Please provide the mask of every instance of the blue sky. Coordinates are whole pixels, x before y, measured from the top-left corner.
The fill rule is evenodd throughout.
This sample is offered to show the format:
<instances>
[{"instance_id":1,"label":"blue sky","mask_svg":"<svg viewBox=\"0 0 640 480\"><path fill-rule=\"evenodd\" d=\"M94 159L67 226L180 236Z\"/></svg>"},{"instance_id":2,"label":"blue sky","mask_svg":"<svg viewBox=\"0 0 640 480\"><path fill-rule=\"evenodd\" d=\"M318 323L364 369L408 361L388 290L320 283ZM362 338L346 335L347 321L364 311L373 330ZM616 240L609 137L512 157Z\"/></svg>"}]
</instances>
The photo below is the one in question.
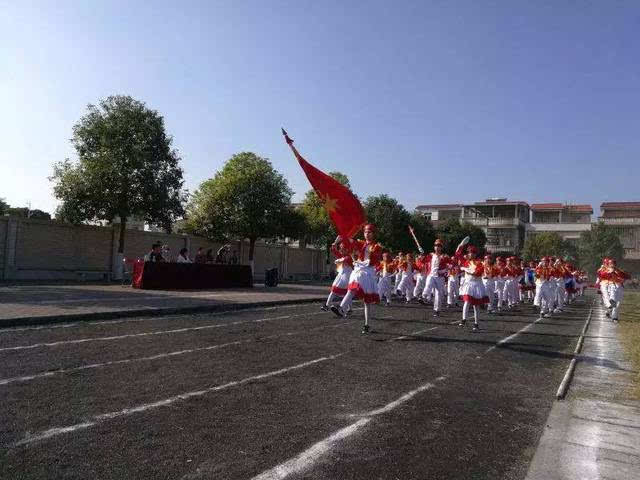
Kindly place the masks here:
<instances>
[{"instance_id":1,"label":"blue sky","mask_svg":"<svg viewBox=\"0 0 640 480\"><path fill-rule=\"evenodd\" d=\"M298 198L310 187L279 134L280 125L285 126L306 158L324 171L343 170L359 197L389 193L410 209L422 203L470 202L497 195L532 202L554 201L592 204L596 210L602 201L640 200L640 1L368 1L88 2L0 2L0 160L0 196L16 207L31 202L32 207L52 211L56 205L48 180L53 162L74 155L69 143L72 127L90 104L111 94L129 94L162 113L183 159L187 187L192 191L237 151L253 151L268 158L287 177Z\"/></svg>"}]
</instances>

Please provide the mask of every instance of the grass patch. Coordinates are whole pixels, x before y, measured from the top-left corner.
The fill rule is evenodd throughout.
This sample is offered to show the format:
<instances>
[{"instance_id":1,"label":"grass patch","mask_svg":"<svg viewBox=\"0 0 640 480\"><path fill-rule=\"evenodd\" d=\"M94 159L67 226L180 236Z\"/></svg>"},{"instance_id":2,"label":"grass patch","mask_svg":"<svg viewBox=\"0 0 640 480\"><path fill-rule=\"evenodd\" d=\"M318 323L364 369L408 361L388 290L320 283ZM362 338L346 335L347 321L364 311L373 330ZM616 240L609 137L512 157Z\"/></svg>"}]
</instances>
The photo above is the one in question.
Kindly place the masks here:
<instances>
[{"instance_id":1,"label":"grass patch","mask_svg":"<svg viewBox=\"0 0 640 480\"><path fill-rule=\"evenodd\" d=\"M630 357L633 367L636 372L633 392L636 398L640 399L640 291L628 289L625 289L620 315L619 332L620 330L620 339L628 356Z\"/></svg>"}]
</instances>

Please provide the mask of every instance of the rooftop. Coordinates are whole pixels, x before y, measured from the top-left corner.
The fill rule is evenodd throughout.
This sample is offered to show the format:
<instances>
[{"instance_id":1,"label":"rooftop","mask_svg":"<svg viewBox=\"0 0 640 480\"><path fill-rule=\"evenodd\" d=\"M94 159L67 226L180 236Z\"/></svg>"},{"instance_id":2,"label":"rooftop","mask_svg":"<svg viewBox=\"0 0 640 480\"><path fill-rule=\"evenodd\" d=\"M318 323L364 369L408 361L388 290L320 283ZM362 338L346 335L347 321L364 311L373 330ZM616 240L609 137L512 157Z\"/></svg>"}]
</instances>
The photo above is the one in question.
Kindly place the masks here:
<instances>
[{"instance_id":1,"label":"rooftop","mask_svg":"<svg viewBox=\"0 0 640 480\"><path fill-rule=\"evenodd\" d=\"M592 206L587 204L580 204L572 205L574 204L551 203L541 203L539 204L531 204L531 209L535 211L552 210L560 210L564 209L568 210L572 212L584 213L588 213L592 214L593 210Z\"/></svg>"},{"instance_id":2,"label":"rooftop","mask_svg":"<svg viewBox=\"0 0 640 480\"><path fill-rule=\"evenodd\" d=\"M462 208L464 204L431 204L429 205L419 205L415 208L418 210L423 209L432 209L436 208L441 209L447 209Z\"/></svg>"},{"instance_id":3,"label":"rooftop","mask_svg":"<svg viewBox=\"0 0 640 480\"><path fill-rule=\"evenodd\" d=\"M640 209L640 202L605 202L601 204L600 208L603 209Z\"/></svg>"}]
</instances>

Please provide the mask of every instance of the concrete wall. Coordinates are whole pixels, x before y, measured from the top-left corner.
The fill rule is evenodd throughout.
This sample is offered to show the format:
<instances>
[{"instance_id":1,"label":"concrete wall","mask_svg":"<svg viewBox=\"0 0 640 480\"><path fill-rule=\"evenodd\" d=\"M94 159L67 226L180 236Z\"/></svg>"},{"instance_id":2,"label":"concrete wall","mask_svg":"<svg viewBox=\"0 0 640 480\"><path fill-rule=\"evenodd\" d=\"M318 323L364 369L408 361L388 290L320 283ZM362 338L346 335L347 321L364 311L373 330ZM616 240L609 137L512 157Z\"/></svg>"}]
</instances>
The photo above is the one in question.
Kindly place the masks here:
<instances>
[{"instance_id":1,"label":"concrete wall","mask_svg":"<svg viewBox=\"0 0 640 480\"><path fill-rule=\"evenodd\" d=\"M118 228L87 226L75 226L52 221L6 217L0 219L0 280L86 280L107 279L111 277L112 263L118 247ZM254 271L257 282L263 278L265 269L278 268L282 279L309 279L328 274L325 252L309 248L298 248L277 244L268 244L258 241L255 248ZM192 258L200 246L205 250L213 249L214 254L222 245L200 237L133 230L126 230L124 256L131 259L142 258L151 249L151 245L157 242L168 245L174 258L182 248L188 248ZM248 264L249 242L231 241L231 250L237 252L240 263Z\"/></svg>"}]
</instances>

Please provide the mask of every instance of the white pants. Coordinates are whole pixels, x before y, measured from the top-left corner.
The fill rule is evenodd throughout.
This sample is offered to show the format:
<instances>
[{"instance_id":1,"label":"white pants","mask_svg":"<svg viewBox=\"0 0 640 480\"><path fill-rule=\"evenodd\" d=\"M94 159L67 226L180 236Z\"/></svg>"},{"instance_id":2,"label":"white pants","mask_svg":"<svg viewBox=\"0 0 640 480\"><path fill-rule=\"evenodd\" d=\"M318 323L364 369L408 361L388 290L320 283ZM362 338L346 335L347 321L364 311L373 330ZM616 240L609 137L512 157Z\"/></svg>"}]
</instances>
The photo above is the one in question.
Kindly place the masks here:
<instances>
[{"instance_id":1,"label":"white pants","mask_svg":"<svg viewBox=\"0 0 640 480\"><path fill-rule=\"evenodd\" d=\"M434 300L434 311L439 311L444 300L445 296L445 291L444 278L438 275L428 274L425 287L423 291L423 298L430 298L433 293L435 295Z\"/></svg>"},{"instance_id":2,"label":"white pants","mask_svg":"<svg viewBox=\"0 0 640 480\"><path fill-rule=\"evenodd\" d=\"M507 278L504 283L503 296L503 301L506 301L509 306L513 306L518 302L518 298L517 291L518 286L515 278Z\"/></svg>"},{"instance_id":3,"label":"white pants","mask_svg":"<svg viewBox=\"0 0 640 480\"><path fill-rule=\"evenodd\" d=\"M482 281L485 287L486 293L489 298L489 302L487 306L489 311L493 310L495 297L496 297L495 290L495 283L493 278L483 278Z\"/></svg>"},{"instance_id":4,"label":"white pants","mask_svg":"<svg viewBox=\"0 0 640 480\"><path fill-rule=\"evenodd\" d=\"M497 308L501 310L504 300L505 302L504 294L505 280L502 278L498 278L494 280L495 289L495 293L497 297Z\"/></svg>"},{"instance_id":5,"label":"white pants","mask_svg":"<svg viewBox=\"0 0 640 480\"><path fill-rule=\"evenodd\" d=\"M451 276L448 278L447 291L447 304L450 306L458 303L459 291L459 284L457 276Z\"/></svg>"},{"instance_id":6,"label":"white pants","mask_svg":"<svg viewBox=\"0 0 640 480\"><path fill-rule=\"evenodd\" d=\"M407 300L410 301L413 297L414 284L413 277L413 273L402 272L402 278L397 288L401 293L405 295Z\"/></svg>"},{"instance_id":7,"label":"white pants","mask_svg":"<svg viewBox=\"0 0 640 480\"><path fill-rule=\"evenodd\" d=\"M424 288L426 281L426 276L421 273L418 273L416 277L415 288L414 286L413 296L416 297L420 297Z\"/></svg>"},{"instance_id":8,"label":"white pants","mask_svg":"<svg viewBox=\"0 0 640 480\"><path fill-rule=\"evenodd\" d=\"M612 308L611 315L612 320L618 320L618 311L622 301L624 292L624 288L620 285L610 282L607 286L607 291L609 300L609 304Z\"/></svg>"},{"instance_id":9,"label":"white pants","mask_svg":"<svg viewBox=\"0 0 640 480\"><path fill-rule=\"evenodd\" d=\"M536 294L534 298L534 305L539 306L541 310L540 311L541 314L547 313L553 309L553 305L555 300L556 290L556 283L552 280L541 282L536 284Z\"/></svg>"},{"instance_id":10,"label":"white pants","mask_svg":"<svg viewBox=\"0 0 640 480\"><path fill-rule=\"evenodd\" d=\"M605 308L609 308L610 304L608 287L610 282L605 282L607 283L600 283L600 290L602 298L602 301Z\"/></svg>"},{"instance_id":11,"label":"white pants","mask_svg":"<svg viewBox=\"0 0 640 480\"><path fill-rule=\"evenodd\" d=\"M380 298L381 302L387 301L387 304L390 300L393 289L393 285L392 281L393 275L386 275L388 276L383 276L379 279L378 284L378 291Z\"/></svg>"}]
</instances>

